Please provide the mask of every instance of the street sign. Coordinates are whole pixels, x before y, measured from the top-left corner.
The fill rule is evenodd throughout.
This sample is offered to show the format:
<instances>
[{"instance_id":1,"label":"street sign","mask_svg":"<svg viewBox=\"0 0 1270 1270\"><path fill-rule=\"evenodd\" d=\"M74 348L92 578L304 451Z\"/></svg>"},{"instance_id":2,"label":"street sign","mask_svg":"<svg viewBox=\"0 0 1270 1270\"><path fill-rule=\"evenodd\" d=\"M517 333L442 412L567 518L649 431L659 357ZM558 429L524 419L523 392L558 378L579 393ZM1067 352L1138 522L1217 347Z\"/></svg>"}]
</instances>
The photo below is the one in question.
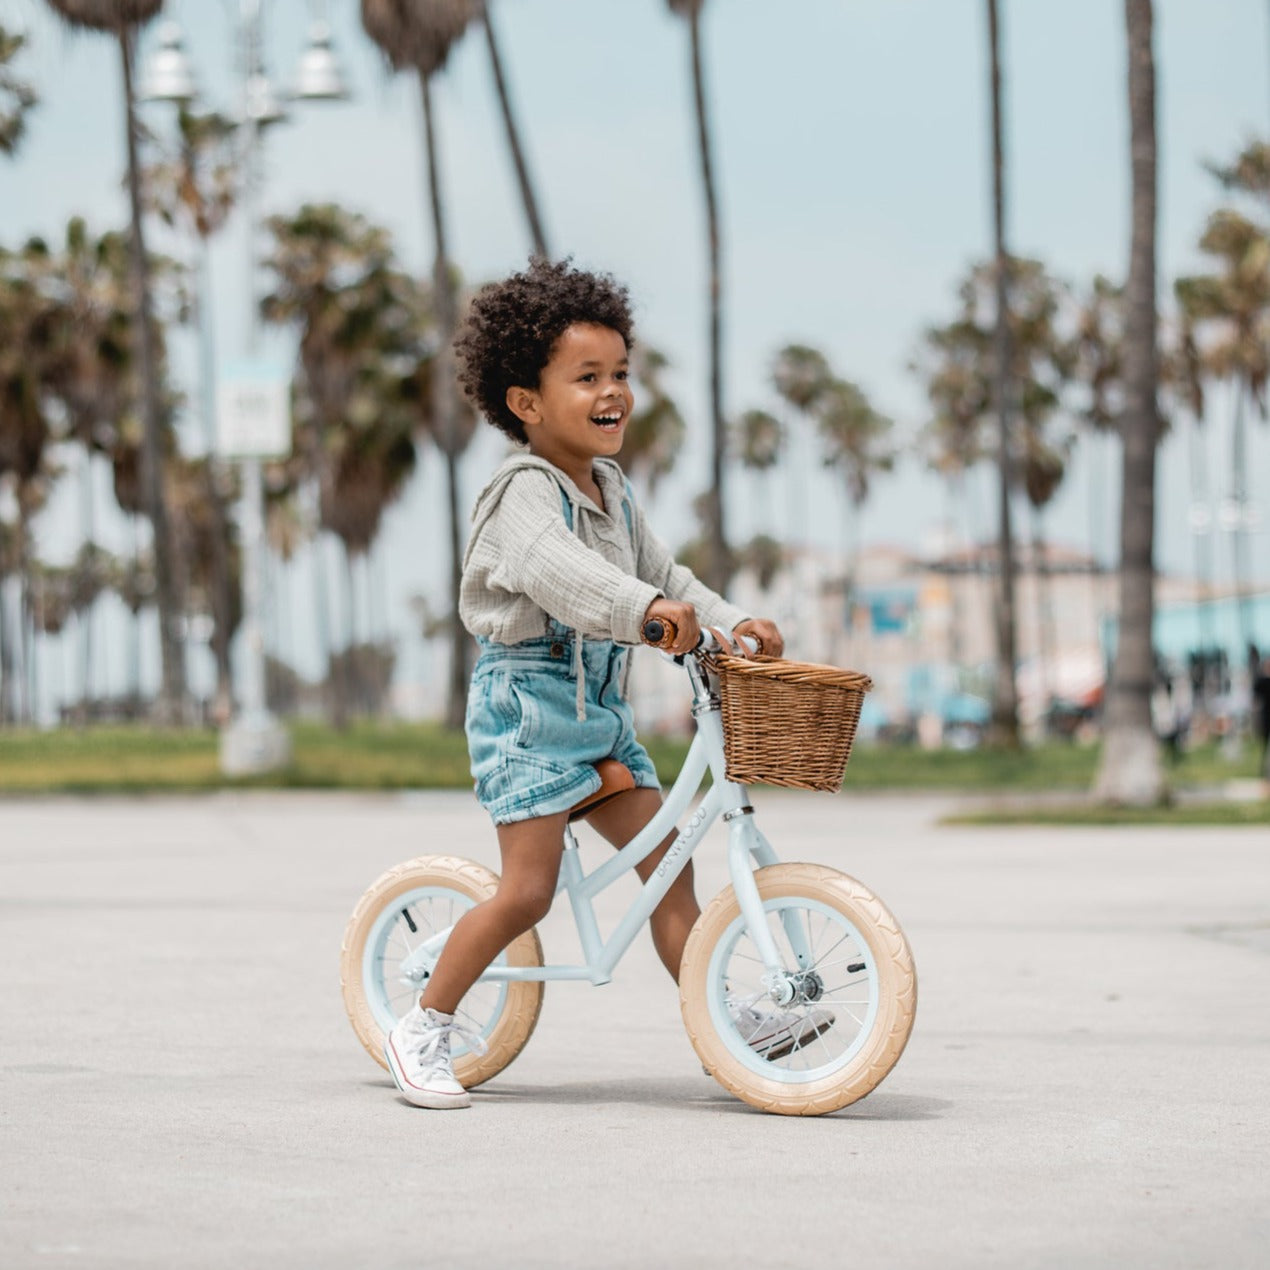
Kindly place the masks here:
<instances>
[{"instance_id":1,"label":"street sign","mask_svg":"<svg viewBox=\"0 0 1270 1270\"><path fill-rule=\"evenodd\" d=\"M275 363L263 362L241 362L227 366L221 377L217 397L217 450L223 456L229 458L268 458L286 455L291 449L291 409L290 396L291 378L289 370Z\"/></svg>"}]
</instances>

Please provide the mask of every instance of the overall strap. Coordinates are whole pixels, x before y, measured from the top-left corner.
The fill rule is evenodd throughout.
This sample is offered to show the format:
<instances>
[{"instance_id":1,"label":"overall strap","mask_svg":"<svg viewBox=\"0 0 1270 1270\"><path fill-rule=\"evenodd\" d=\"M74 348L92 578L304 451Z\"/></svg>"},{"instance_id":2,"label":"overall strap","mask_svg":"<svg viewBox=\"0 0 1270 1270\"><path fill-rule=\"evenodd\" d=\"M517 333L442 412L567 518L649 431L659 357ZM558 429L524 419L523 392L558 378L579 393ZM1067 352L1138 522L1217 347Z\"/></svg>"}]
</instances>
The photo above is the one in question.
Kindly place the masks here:
<instances>
[{"instance_id":1,"label":"overall strap","mask_svg":"<svg viewBox=\"0 0 1270 1270\"><path fill-rule=\"evenodd\" d=\"M576 717L579 722L585 721L586 716L585 693L585 666L583 654L583 637L581 631L575 630L572 633L574 653L573 661L576 684ZM570 531L575 532L573 505L563 485L558 484L562 505L562 509L565 522Z\"/></svg>"}]
</instances>

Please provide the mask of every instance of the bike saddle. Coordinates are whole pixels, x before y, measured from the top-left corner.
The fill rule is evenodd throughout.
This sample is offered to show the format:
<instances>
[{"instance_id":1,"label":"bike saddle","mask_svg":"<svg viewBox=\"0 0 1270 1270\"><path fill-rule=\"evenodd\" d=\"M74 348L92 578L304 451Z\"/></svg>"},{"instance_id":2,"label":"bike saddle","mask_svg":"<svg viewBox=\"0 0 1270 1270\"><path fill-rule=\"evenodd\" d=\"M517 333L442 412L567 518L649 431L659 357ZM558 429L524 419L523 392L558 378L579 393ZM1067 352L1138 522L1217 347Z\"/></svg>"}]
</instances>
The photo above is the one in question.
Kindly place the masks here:
<instances>
[{"instance_id":1,"label":"bike saddle","mask_svg":"<svg viewBox=\"0 0 1270 1270\"><path fill-rule=\"evenodd\" d=\"M602 760L594 765L601 778L601 785L599 789L586 796L569 811L568 816L570 822L587 815L597 807L619 793L635 788L636 784L632 771L618 760L609 758Z\"/></svg>"}]
</instances>

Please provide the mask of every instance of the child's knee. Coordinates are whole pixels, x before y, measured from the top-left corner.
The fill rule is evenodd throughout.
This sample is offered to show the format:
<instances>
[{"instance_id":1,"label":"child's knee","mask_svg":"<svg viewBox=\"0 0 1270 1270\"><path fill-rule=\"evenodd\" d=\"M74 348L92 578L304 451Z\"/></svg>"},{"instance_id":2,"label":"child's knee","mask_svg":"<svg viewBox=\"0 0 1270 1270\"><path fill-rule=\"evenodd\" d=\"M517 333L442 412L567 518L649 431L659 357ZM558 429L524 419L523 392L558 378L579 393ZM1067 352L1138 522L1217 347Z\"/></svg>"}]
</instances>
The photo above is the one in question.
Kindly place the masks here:
<instances>
[{"instance_id":1,"label":"child's knee","mask_svg":"<svg viewBox=\"0 0 1270 1270\"><path fill-rule=\"evenodd\" d=\"M517 927L519 934L529 929L544 919L552 906L555 893L554 886L520 884L513 888L502 886L498 891L496 901L506 920Z\"/></svg>"}]
</instances>

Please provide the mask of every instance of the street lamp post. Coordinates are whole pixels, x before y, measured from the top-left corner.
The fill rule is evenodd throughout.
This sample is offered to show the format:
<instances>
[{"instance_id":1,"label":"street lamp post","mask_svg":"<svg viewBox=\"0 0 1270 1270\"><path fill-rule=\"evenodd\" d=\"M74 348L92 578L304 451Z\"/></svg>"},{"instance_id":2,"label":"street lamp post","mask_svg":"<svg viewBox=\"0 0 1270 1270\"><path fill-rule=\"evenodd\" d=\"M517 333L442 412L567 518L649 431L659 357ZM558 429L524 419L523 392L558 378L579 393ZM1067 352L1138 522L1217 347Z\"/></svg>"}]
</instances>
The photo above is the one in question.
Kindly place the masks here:
<instances>
[{"instance_id":1,"label":"street lamp post","mask_svg":"<svg viewBox=\"0 0 1270 1270\"><path fill-rule=\"evenodd\" d=\"M262 51L262 0L240 0L238 13L239 67L241 78L240 134L243 177L243 212L248 258L248 313L244 328L243 349L246 380L222 383L218 407L221 452L239 463L242 488L239 515L242 587L241 649L238 711L221 735L220 762L226 775L244 775L278 769L290 759L289 736L268 710L263 629L265 528L262 458L285 453L289 445L288 388L284 379L262 383L253 372L259 346L259 320L256 287L260 153L263 127L286 118L264 70ZM342 100L348 95L331 49L329 26L319 18L310 27L308 48L302 56L293 95L296 100ZM184 63L176 29L169 26L154 62L150 98L187 102L192 94L192 77ZM238 438L227 442L230 431Z\"/></svg>"}]
</instances>

